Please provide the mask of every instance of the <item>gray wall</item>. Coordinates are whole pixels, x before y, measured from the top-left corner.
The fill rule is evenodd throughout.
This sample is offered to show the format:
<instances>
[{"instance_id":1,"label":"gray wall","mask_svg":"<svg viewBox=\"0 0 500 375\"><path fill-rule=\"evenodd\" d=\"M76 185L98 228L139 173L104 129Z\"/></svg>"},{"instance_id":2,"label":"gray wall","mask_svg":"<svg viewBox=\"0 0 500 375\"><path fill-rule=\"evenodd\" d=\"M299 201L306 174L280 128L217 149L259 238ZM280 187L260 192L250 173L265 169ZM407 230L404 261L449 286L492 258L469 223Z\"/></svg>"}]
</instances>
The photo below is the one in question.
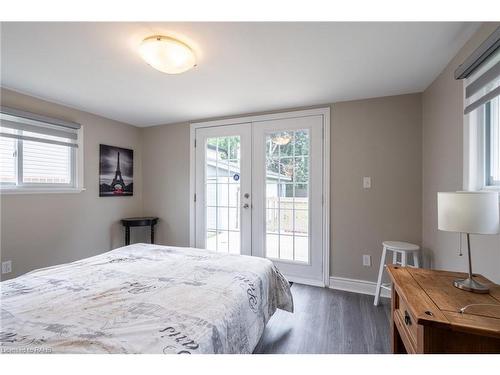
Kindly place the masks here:
<instances>
[{"instance_id":1,"label":"gray wall","mask_svg":"<svg viewBox=\"0 0 500 375\"><path fill-rule=\"evenodd\" d=\"M457 252L459 241L458 234L437 231L437 191L453 191L462 189L463 165L463 85L461 81L454 80L453 73L457 66L464 61L467 56L485 40L500 23L486 23L477 32L465 45L436 79L423 93L423 243L428 261L427 265L434 268L465 271L467 267L467 256L459 257ZM471 236L474 272L481 273L496 282L500 282L500 236Z\"/></svg>"},{"instance_id":2,"label":"gray wall","mask_svg":"<svg viewBox=\"0 0 500 375\"><path fill-rule=\"evenodd\" d=\"M162 219L158 225L158 243L176 246L189 246L189 181L190 155L189 148L190 136L188 124L170 125L145 128L143 134L144 150L143 159L144 163L143 178L147 182L144 186L144 210L147 215L155 215Z\"/></svg>"},{"instance_id":3,"label":"gray wall","mask_svg":"<svg viewBox=\"0 0 500 375\"><path fill-rule=\"evenodd\" d=\"M381 243L385 240L400 240L420 244L421 238L421 159L421 94L414 94L338 103L333 105L331 123L331 247L331 275L336 276L372 281L376 280L382 250ZM362 187L362 176L372 176L372 188L367 190ZM372 255L372 267L362 267L362 254Z\"/></svg>"},{"instance_id":4,"label":"gray wall","mask_svg":"<svg viewBox=\"0 0 500 375\"><path fill-rule=\"evenodd\" d=\"M123 245L123 230L118 222L120 218L142 214L142 138L141 129L135 127L3 89L1 89L1 104L7 106L80 123L84 129L84 186L86 190L80 193L56 194L1 195L1 233L1 261L13 260L13 272L3 277L11 278L34 269L88 257ZM100 143L134 149L134 197L98 197L99 146ZM135 231L131 240L141 241L145 233Z\"/></svg>"},{"instance_id":5,"label":"gray wall","mask_svg":"<svg viewBox=\"0 0 500 375\"><path fill-rule=\"evenodd\" d=\"M421 233L421 94L413 94L340 103L331 105L331 145L332 149L331 212L332 221L331 256L331 276L337 276L375 281L381 250L381 241L389 239L405 240L420 243ZM158 231L158 238L161 243L172 245L189 246L189 123L144 128L144 179L147 183L144 188L144 213L157 215L163 218ZM362 176L371 176L373 187L365 192L362 187ZM362 267L362 254L372 254L372 267Z\"/></svg>"}]
</instances>

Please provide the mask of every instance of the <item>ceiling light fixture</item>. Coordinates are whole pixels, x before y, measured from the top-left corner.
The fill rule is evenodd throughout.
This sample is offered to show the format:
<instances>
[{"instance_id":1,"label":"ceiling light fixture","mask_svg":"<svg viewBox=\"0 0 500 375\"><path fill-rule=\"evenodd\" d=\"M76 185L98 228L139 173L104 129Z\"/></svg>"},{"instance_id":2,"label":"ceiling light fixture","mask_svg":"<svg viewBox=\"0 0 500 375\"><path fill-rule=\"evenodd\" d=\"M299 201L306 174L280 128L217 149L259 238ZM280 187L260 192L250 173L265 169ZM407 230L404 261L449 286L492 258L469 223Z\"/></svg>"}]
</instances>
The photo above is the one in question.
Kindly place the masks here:
<instances>
[{"instance_id":1,"label":"ceiling light fixture","mask_svg":"<svg viewBox=\"0 0 500 375\"><path fill-rule=\"evenodd\" d=\"M196 66L196 58L191 48L183 42L167 36L159 35L155 35L144 39L140 46L139 51L142 58L150 65L154 68L162 72L169 74L178 74L186 71Z\"/></svg>"}]
</instances>

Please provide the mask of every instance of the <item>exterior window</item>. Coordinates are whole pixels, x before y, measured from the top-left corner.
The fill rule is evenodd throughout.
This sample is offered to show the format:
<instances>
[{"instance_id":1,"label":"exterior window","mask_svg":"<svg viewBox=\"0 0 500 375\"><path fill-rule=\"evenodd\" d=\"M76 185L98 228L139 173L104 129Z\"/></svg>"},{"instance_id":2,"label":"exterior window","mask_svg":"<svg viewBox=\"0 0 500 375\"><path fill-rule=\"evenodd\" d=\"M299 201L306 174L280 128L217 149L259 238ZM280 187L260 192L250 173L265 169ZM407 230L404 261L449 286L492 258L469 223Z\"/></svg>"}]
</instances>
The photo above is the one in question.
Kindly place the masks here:
<instances>
[{"instance_id":1,"label":"exterior window","mask_svg":"<svg viewBox=\"0 0 500 375\"><path fill-rule=\"evenodd\" d=\"M500 49L489 57L471 72L464 76L464 178L464 190L474 191L479 190L500 190L500 65Z\"/></svg>"},{"instance_id":2,"label":"exterior window","mask_svg":"<svg viewBox=\"0 0 500 375\"><path fill-rule=\"evenodd\" d=\"M309 198L310 182L309 173L310 167L309 163L310 153L310 134L308 128L299 130L279 131L266 134L266 199L265 203L266 213L266 257L273 259L308 263L310 254L309 243Z\"/></svg>"},{"instance_id":3,"label":"exterior window","mask_svg":"<svg viewBox=\"0 0 500 375\"><path fill-rule=\"evenodd\" d=\"M0 140L0 186L3 191L42 191L68 189L74 189L78 188L77 167L80 128L79 124L67 123L32 114L6 108L2 108L1 117Z\"/></svg>"}]
</instances>

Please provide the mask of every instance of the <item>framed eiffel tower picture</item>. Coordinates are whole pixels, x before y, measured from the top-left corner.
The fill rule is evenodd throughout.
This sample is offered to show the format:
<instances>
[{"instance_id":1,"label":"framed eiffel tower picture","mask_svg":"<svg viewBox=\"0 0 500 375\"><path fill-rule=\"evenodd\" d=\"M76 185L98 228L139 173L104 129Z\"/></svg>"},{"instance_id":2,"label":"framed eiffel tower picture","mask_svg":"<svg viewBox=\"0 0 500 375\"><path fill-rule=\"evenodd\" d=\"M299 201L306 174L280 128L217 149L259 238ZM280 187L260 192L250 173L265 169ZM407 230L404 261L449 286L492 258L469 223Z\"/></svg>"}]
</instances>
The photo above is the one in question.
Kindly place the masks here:
<instances>
[{"instance_id":1,"label":"framed eiffel tower picture","mask_svg":"<svg viewBox=\"0 0 500 375\"><path fill-rule=\"evenodd\" d=\"M133 196L133 150L112 146L100 144L99 185L99 196L104 197L129 196Z\"/></svg>"}]
</instances>

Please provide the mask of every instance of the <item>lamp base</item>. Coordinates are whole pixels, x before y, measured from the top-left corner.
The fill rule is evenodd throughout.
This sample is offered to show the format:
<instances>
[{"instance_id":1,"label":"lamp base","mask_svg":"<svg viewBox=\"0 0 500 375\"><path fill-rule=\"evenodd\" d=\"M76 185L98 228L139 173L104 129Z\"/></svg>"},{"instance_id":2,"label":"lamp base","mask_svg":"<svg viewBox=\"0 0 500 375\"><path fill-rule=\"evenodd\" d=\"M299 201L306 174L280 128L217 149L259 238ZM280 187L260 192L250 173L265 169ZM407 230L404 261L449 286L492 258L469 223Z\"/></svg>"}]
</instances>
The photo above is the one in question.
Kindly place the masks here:
<instances>
[{"instance_id":1,"label":"lamp base","mask_svg":"<svg viewBox=\"0 0 500 375\"><path fill-rule=\"evenodd\" d=\"M475 293L484 294L489 293L489 288L471 278L466 278L468 279L460 280L454 280L453 285L457 288L467 291Z\"/></svg>"}]
</instances>

